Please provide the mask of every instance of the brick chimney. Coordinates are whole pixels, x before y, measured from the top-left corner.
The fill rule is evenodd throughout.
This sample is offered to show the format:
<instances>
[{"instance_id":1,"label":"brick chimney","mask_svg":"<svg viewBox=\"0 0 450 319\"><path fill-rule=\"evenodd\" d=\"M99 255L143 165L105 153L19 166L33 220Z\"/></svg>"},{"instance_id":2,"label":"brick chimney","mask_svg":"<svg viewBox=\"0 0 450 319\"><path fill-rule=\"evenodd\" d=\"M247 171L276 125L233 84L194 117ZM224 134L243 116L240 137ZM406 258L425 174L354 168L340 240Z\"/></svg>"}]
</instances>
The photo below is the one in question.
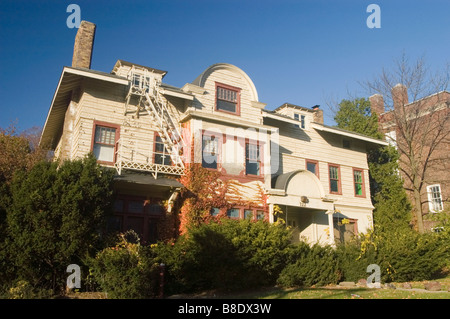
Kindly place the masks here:
<instances>
[{"instance_id":1,"label":"brick chimney","mask_svg":"<svg viewBox=\"0 0 450 319\"><path fill-rule=\"evenodd\" d=\"M371 110L372 115L373 114L375 113L379 115L385 112L384 101L383 96L380 94L375 94L369 97L369 98Z\"/></svg>"},{"instance_id":2,"label":"brick chimney","mask_svg":"<svg viewBox=\"0 0 450 319\"><path fill-rule=\"evenodd\" d=\"M321 110L319 105L316 105L312 107L313 112L314 110L313 118L314 122L322 124L324 124L323 114L323 110Z\"/></svg>"},{"instance_id":3,"label":"brick chimney","mask_svg":"<svg viewBox=\"0 0 450 319\"><path fill-rule=\"evenodd\" d=\"M398 108L408 104L408 96L407 89L405 85L399 83L393 87L391 91L394 109L398 109Z\"/></svg>"},{"instance_id":4,"label":"brick chimney","mask_svg":"<svg viewBox=\"0 0 450 319\"><path fill-rule=\"evenodd\" d=\"M90 22L86 21L81 21L80 25L75 38L74 49L73 53L72 66L73 67L90 68L91 64L93 47L96 25Z\"/></svg>"}]
</instances>

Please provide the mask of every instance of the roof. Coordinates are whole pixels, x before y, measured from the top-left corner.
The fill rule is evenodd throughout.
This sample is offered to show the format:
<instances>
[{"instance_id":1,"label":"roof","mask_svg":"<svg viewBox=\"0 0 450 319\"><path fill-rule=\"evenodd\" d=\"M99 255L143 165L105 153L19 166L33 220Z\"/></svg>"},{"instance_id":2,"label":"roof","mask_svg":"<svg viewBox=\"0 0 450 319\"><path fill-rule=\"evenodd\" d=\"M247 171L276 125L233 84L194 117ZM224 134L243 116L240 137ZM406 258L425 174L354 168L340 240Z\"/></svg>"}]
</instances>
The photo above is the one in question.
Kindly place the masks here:
<instances>
[{"instance_id":1,"label":"roof","mask_svg":"<svg viewBox=\"0 0 450 319\"><path fill-rule=\"evenodd\" d=\"M117 182L122 182L143 185L148 185L165 187L178 188L184 188L184 185L177 180L173 178L163 177L158 177L156 180L151 174L131 171L123 171L121 175L115 175L113 179Z\"/></svg>"},{"instance_id":2,"label":"roof","mask_svg":"<svg viewBox=\"0 0 450 319\"><path fill-rule=\"evenodd\" d=\"M286 107L293 108L299 110L310 112L316 112L313 109L301 106L295 105L287 102L283 104L275 109L274 112L278 112L277 111L282 109Z\"/></svg>"},{"instance_id":3,"label":"roof","mask_svg":"<svg viewBox=\"0 0 450 319\"><path fill-rule=\"evenodd\" d=\"M318 131L322 131L339 135L344 136L371 143L371 144L375 144L387 146L388 142L367 136L363 134L353 132L338 128L315 122L311 122L311 127ZM263 117L271 118L277 120L294 124L298 124L298 120L296 120L288 116L278 113L274 111L263 110Z\"/></svg>"},{"instance_id":4,"label":"roof","mask_svg":"<svg viewBox=\"0 0 450 319\"><path fill-rule=\"evenodd\" d=\"M119 59L115 64L113 68L113 73L118 67L123 66L127 66L131 67L134 66L140 68L147 69L148 71L160 74L162 74L163 78L167 73L167 71L157 69L133 63Z\"/></svg>"},{"instance_id":5,"label":"roof","mask_svg":"<svg viewBox=\"0 0 450 319\"><path fill-rule=\"evenodd\" d=\"M89 78L108 82L120 85L128 85L128 80L122 77L116 75L84 68L64 67L61 74L60 79L53 97L49 111L43 129L41 137L40 144L55 149L63 130L65 114L71 99L73 90L80 86L81 79L86 77Z\"/></svg>"},{"instance_id":6,"label":"roof","mask_svg":"<svg viewBox=\"0 0 450 319\"><path fill-rule=\"evenodd\" d=\"M346 130L339 128L326 125L314 122L313 124L312 122L312 127L317 130L331 133L356 139L371 143L386 146L390 144L386 141L385 141L378 139L362 134Z\"/></svg>"}]
</instances>

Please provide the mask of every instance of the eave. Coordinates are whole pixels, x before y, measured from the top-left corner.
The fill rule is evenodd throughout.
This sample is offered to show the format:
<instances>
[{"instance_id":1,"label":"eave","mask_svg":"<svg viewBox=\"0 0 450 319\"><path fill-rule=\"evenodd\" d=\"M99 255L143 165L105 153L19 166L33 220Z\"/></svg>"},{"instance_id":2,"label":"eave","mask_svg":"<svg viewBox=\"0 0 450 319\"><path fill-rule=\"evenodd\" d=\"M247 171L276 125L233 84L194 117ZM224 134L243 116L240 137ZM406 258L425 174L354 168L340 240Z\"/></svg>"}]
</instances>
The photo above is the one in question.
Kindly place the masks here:
<instances>
[{"instance_id":1,"label":"eave","mask_svg":"<svg viewBox=\"0 0 450 319\"><path fill-rule=\"evenodd\" d=\"M71 100L73 90L79 87L83 78L88 78L120 85L128 85L128 80L127 79L110 74L92 70L79 68L64 67L61 74L59 81L52 100L51 104L43 129L40 141L40 145L51 149L55 148L62 134L66 110Z\"/></svg>"}]
</instances>

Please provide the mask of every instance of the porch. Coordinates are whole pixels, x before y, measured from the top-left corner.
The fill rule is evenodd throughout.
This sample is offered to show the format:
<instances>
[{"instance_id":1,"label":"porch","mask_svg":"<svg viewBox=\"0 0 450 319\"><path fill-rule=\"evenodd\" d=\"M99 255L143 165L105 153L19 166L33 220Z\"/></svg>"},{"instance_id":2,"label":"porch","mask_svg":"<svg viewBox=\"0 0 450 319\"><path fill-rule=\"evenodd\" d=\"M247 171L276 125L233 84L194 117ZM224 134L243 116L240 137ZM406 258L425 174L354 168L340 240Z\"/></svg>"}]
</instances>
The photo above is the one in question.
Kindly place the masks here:
<instances>
[{"instance_id":1,"label":"porch","mask_svg":"<svg viewBox=\"0 0 450 319\"><path fill-rule=\"evenodd\" d=\"M335 244L334 235L334 222L333 217L335 213L334 200L327 197L319 180L316 175L306 170L297 170L278 176L275 183L275 187L270 190L268 199L271 221L274 222L281 218L286 222L286 225L292 227L293 231L293 241L296 242L303 240L310 243Z\"/></svg>"}]
</instances>

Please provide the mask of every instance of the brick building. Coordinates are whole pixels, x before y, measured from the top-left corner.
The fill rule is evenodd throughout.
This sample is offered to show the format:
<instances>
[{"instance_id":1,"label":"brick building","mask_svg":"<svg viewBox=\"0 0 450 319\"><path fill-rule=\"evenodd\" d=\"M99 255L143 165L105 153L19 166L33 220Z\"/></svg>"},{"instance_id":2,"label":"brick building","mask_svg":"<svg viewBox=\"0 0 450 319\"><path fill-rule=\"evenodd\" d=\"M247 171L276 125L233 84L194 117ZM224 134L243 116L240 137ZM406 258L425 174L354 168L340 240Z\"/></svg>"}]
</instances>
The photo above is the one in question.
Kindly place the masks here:
<instances>
[{"instance_id":1,"label":"brick building","mask_svg":"<svg viewBox=\"0 0 450 319\"><path fill-rule=\"evenodd\" d=\"M450 92L443 91L409 102L408 90L403 84L397 84L391 91L392 108L386 110L383 96L376 94L370 97L372 113L378 113L380 130L384 133L388 142L397 147L400 155L400 165L405 188L415 209L419 206L423 215L441 212L450 205ZM424 223L425 232L434 226L426 217ZM413 178L417 174L420 178Z\"/></svg>"}]
</instances>

